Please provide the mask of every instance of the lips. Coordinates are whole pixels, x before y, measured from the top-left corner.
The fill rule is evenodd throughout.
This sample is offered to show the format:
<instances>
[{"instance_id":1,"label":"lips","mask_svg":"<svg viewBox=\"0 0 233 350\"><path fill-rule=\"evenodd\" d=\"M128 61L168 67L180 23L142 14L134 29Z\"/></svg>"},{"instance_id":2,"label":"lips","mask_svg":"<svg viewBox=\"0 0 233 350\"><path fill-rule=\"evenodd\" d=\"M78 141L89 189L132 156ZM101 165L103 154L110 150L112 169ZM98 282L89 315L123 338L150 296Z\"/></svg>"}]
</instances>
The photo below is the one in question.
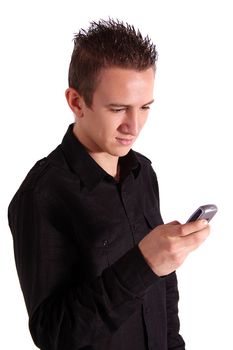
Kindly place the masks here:
<instances>
[{"instance_id":1,"label":"lips","mask_svg":"<svg viewBox=\"0 0 233 350\"><path fill-rule=\"evenodd\" d=\"M133 138L129 139L125 138L119 138L117 137L116 139L120 144L124 146L128 146L132 144L134 140Z\"/></svg>"}]
</instances>

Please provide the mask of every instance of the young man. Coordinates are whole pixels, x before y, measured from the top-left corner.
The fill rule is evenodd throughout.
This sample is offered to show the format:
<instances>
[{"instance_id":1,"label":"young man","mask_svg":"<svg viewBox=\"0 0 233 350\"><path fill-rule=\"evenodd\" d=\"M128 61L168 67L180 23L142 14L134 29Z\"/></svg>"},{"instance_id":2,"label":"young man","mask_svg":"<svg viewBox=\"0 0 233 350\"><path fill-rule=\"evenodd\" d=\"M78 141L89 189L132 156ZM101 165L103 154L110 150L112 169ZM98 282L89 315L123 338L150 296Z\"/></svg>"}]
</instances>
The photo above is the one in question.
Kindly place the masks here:
<instances>
[{"instance_id":1,"label":"young man","mask_svg":"<svg viewBox=\"0 0 233 350\"><path fill-rule=\"evenodd\" d=\"M188 254L204 241L210 230L205 220L182 225L175 221L164 225L160 214L158 186L156 176L148 159L130 149L146 121L153 98L154 77L157 54L155 47L148 37L144 38L131 26L111 20L92 24L87 31L81 30L75 37L74 48L69 71L69 87L66 92L67 101L75 116L75 123L70 126L61 144L49 156L38 162L31 170L13 199L9 208L9 221L13 236L17 269L29 316L29 327L35 344L42 350L75 350L79 349L112 350L117 349L138 350L151 349L158 350L173 349L180 350L186 348L179 332L177 281L175 271L182 263Z\"/></svg>"}]
</instances>

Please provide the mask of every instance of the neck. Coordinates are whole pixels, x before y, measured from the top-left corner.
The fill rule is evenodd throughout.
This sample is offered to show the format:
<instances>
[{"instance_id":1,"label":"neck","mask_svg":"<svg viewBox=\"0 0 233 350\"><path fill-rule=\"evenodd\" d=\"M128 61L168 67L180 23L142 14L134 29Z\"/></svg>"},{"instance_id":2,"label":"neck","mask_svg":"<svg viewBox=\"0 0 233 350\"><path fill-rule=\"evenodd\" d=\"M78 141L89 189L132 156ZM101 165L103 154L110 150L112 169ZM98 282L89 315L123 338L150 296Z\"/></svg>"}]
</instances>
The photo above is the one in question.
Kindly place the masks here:
<instances>
[{"instance_id":1,"label":"neck","mask_svg":"<svg viewBox=\"0 0 233 350\"><path fill-rule=\"evenodd\" d=\"M96 145L87 140L82 134L77 126L77 123L76 123L73 130L74 134L86 149L89 154L99 166L118 181L119 177L118 161L119 157L118 156L114 156L110 154L99 149L100 148Z\"/></svg>"},{"instance_id":2,"label":"neck","mask_svg":"<svg viewBox=\"0 0 233 350\"><path fill-rule=\"evenodd\" d=\"M117 181L119 176L118 165L118 158L120 157L112 156L110 154L103 152L93 152L88 150L89 155L94 159L96 163L110 175L116 179Z\"/></svg>"}]
</instances>

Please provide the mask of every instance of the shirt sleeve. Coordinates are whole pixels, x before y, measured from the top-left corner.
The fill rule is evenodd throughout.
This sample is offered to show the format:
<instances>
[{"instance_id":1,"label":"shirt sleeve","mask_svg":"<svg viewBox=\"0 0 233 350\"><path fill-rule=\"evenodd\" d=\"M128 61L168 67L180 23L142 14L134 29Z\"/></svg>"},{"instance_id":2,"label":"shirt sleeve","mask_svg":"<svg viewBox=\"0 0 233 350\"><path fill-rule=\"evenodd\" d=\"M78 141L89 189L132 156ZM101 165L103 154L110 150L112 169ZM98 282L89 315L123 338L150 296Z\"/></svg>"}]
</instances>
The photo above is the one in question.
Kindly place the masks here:
<instances>
[{"instance_id":1,"label":"shirt sleeve","mask_svg":"<svg viewBox=\"0 0 233 350\"><path fill-rule=\"evenodd\" d=\"M101 275L90 282L80 282L79 273L83 269L80 265L79 255L71 234L72 229L69 217L68 211L64 206L60 206L55 199L48 198L46 194L37 192L33 190L27 190L16 195L9 207L9 223L13 237L16 266L28 313L30 331L35 344L40 348L48 350L61 349L78 349L92 344L99 338L110 335L125 321L131 316L142 302L143 296L151 286L159 279L152 271L144 260L137 246L133 248L112 265L104 270ZM59 217L67 217L66 221L59 221Z\"/></svg>"},{"instance_id":2,"label":"shirt sleeve","mask_svg":"<svg viewBox=\"0 0 233 350\"><path fill-rule=\"evenodd\" d=\"M185 344L183 339L179 333L180 325L178 313L178 307L179 295L177 279L176 272L174 272L165 277L166 281L166 297L167 319L167 327L168 349L170 350L174 349L179 350L185 350ZM157 178L156 174L151 167L152 171L151 173L153 182L153 188L159 203L159 191Z\"/></svg>"},{"instance_id":3,"label":"shirt sleeve","mask_svg":"<svg viewBox=\"0 0 233 350\"><path fill-rule=\"evenodd\" d=\"M168 335L167 333L168 341L168 349L170 350L174 349L179 350L185 350L185 344L183 339L179 333L180 328L180 324L178 314L178 307L179 295L177 283L177 277L175 272L174 272L167 276L166 277L166 294L167 316L167 325Z\"/></svg>"}]
</instances>

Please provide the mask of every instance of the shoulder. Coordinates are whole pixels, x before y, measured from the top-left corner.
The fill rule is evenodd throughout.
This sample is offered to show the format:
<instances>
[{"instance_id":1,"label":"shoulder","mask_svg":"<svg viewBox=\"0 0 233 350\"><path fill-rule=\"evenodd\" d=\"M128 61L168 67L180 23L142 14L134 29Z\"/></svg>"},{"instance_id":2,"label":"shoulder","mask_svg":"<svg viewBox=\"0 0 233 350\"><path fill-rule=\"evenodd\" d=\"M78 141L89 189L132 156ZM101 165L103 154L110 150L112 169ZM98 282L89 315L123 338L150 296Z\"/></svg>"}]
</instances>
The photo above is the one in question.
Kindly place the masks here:
<instances>
[{"instance_id":1,"label":"shoulder","mask_svg":"<svg viewBox=\"0 0 233 350\"><path fill-rule=\"evenodd\" d=\"M40 193L45 192L52 195L57 193L62 188L65 183L74 177L67 164L60 146L59 146L54 150L47 156L37 161L28 173L19 188L16 194L22 194L29 191ZM77 183L77 175L75 179Z\"/></svg>"},{"instance_id":2,"label":"shoulder","mask_svg":"<svg viewBox=\"0 0 233 350\"><path fill-rule=\"evenodd\" d=\"M134 151L134 153L139 162L141 166L141 169L149 175L147 176L152 176L152 177L156 176L155 172L154 167L152 164L152 162L149 158L142 154L138 152Z\"/></svg>"},{"instance_id":3,"label":"shoulder","mask_svg":"<svg viewBox=\"0 0 233 350\"><path fill-rule=\"evenodd\" d=\"M79 191L80 187L80 179L72 173L67 164L63 154L59 146L46 157L45 157L36 162L34 166L30 170L10 202L8 208L8 217L10 226L14 225L20 217L29 217L32 210L36 213L40 211L47 214L65 212L67 213L66 203L69 197L74 191Z\"/></svg>"},{"instance_id":4,"label":"shoulder","mask_svg":"<svg viewBox=\"0 0 233 350\"><path fill-rule=\"evenodd\" d=\"M157 183L157 176L154 168L152 164L152 162L149 158L142 154L138 152L134 151L134 153L139 162L141 166L142 174L143 177L147 177L147 180L149 177L152 181Z\"/></svg>"},{"instance_id":5,"label":"shoulder","mask_svg":"<svg viewBox=\"0 0 233 350\"><path fill-rule=\"evenodd\" d=\"M151 166L152 163L151 160L144 155L136 151L133 151L136 157L139 161L140 163L144 165Z\"/></svg>"}]
</instances>

